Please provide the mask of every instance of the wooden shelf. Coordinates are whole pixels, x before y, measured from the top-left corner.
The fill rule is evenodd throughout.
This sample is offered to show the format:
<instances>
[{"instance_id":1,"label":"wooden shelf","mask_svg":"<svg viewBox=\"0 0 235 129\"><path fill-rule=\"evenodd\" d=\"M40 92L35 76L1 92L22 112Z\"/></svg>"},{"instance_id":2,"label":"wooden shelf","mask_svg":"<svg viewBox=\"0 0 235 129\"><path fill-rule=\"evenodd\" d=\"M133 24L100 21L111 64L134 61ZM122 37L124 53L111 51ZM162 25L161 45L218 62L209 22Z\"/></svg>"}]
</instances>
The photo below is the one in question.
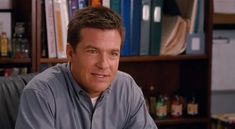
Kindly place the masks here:
<instances>
[{"instance_id":1,"label":"wooden shelf","mask_svg":"<svg viewBox=\"0 0 235 129\"><path fill-rule=\"evenodd\" d=\"M154 121L158 124L157 125L163 126L161 125L172 125L187 124L194 124L201 123L205 123L209 122L209 119L207 118L202 118L196 117L198 118L182 118L168 119L160 120L156 120Z\"/></svg>"},{"instance_id":2,"label":"wooden shelf","mask_svg":"<svg viewBox=\"0 0 235 129\"><path fill-rule=\"evenodd\" d=\"M125 57L121 57L120 62L145 62L160 61L176 61L191 60L207 60L208 58L207 56L203 55L193 55L195 56L189 55L180 55L176 56L139 56Z\"/></svg>"},{"instance_id":3,"label":"wooden shelf","mask_svg":"<svg viewBox=\"0 0 235 129\"><path fill-rule=\"evenodd\" d=\"M40 61L40 63L45 63L43 64L48 63L53 63L51 64L56 63L64 63L68 61L66 58L60 58L62 59L56 58L41 58Z\"/></svg>"},{"instance_id":4,"label":"wooden shelf","mask_svg":"<svg viewBox=\"0 0 235 129\"><path fill-rule=\"evenodd\" d=\"M235 25L235 14L214 14L213 19L213 24L218 25Z\"/></svg>"},{"instance_id":5,"label":"wooden shelf","mask_svg":"<svg viewBox=\"0 0 235 129\"><path fill-rule=\"evenodd\" d=\"M138 56L122 57L120 58L120 62L144 62L161 61L174 61L191 60L207 60L208 58L207 56L203 55L193 55L195 56L189 55L180 55L176 56ZM66 58L61 59L55 58L41 58L40 61L40 63L64 63L68 61Z\"/></svg>"},{"instance_id":6,"label":"wooden shelf","mask_svg":"<svg viewBox=\"0 0 235 129\"><path fill-rule=\"evenodd\" d=\"M0 58L0 64L27 64L32 62L33 61L29 58L16 59L14 58Z\"/></svg>"}]
</instances>

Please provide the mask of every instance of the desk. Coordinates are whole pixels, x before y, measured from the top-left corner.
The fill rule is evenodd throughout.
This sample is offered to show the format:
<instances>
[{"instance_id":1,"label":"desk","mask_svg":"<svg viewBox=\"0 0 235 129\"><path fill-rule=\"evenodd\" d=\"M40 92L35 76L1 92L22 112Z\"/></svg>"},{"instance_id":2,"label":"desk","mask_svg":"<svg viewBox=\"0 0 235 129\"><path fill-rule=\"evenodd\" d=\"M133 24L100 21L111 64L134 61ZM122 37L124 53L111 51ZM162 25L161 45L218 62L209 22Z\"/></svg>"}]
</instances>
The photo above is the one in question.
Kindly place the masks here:
<instances>
[{"instance_id":1,"label":"desk","mask_svg":"<svg viewBox=\"0 0 235 129\"><path fill-rule=\"evenodd\" d=\"M212 129L235 129L235 113L230 113L232 114L224 114L212 115Z\"/></svg>"}]
</instances>

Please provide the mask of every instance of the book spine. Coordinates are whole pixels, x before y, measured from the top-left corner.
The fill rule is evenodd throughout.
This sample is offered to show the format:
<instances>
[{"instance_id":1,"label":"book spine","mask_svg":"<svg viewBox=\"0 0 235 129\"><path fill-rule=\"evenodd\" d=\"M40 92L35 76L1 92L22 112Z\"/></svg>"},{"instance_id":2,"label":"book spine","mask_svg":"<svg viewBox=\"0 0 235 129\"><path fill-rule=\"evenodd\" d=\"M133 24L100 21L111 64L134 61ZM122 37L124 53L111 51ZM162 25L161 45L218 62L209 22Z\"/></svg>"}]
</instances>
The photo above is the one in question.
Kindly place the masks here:
<instances>
[{"instance_id":1,"label":"book spine","mask_svg":"<svg viewBox=\"0 0 235 129\"><path fill-rule=\"evenodd\" d=\"M129 56L130 50L130 26L131 26L130 19L130 14L131 0L122 0L121 3L121 16L123 17L125 29L125 38L123 47L121 51L121 56Z\"/></svg>"},{"instance_id":2,"label":"book spine","mask_svg":"<svg viewBox=\"0 0 235 129\"><path fill-rule=\"evenodd\" d=\"M54 12L55 22L56 34L57 50L57 54L58 58L66 58L66 50L67 36L66 34L68 22L68 15L66 3L66 0L55 0L54 3Z\"/></svg>"},{"instance_id":3,"label":"book spine","mask_svg":"<svg viewBox=\"0 0 235 129\"><path fill-rule=\"evenodd\" d=\"M151 19L150 24L151 27L150 32L150 55L158 55L160 54L161 40L162 24L162 12L163 0L153 0L151 6L152 4L151 9L151 13L150 17L151 15L150 21Z\"/></svg>"},{"instance_id":4,"label":"book spine","mask_svg":"<svg viewBox=\"0 0 235 129\"><path fill-rule=\"evenodd\" d=\"M131 0L131 22L130 29L131 27L130 31L131 29L130 36L130 55L135 56L135 55L139 55L140 47L140 29L141 13L141 1L139 0Z\"/></svg>"},{"instance_id":5,"label":"book spine","mask_svg":"<svg viewBox=\"0 0 235 129\"><path fill-rule=\"evenodd\" d=\"M54 11L53 5L53 1L51 0L47 0L45 1L45 5L46 21L47 35L47 39L48 53L48 57L51 58L55 58L57 56L56 53L56 44L55 29L54 13L53 9Z\"/></svg>"},{"instance_id":6,"label":"book spine","mask_svg":"<svg viewBox=\"0 0 235 129\"><path fill-rule=\"evenodd\" d=\"M151 4L151 0L142 0L142 7L141 16L142 14L141 19L141 28L140 45L140 55L149 55L150 39L150 12Z\"/></svg>"},{"instance_id":7,"label":"book spine","mask_svg":"<svg viewBox=\"0 0 235 129\"><path fill-rule=\"evenodd\" d=\"M119 14L121 14L121 0L110 0L110 7L111 9Z\"/></svg>"},{"instance_id":8,"label":"book spine","mask_svg":"<svg viewBox=\"0 0 235 129\"><path fill-rule=\"evenodd\" d=\"M71 0L71 8L70 6L71 10L71 18L70 19L74 16L76 12L79 8L78 7L78 0Z\"/></svg>"}]
</instances>

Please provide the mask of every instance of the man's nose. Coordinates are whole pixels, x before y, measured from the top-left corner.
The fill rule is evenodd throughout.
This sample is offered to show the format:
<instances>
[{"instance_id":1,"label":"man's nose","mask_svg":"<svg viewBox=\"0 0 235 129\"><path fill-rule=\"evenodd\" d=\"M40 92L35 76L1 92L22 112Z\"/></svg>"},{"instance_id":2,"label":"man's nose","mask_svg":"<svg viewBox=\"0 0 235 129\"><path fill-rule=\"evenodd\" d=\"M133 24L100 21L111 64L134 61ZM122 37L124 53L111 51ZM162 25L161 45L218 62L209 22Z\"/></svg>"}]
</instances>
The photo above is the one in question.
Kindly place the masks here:
<instances>
[{"instance_id":1,"label":"man's nose","mask_svg":"<svg viewBox=\"0 0 235 129\"><path fill-rule=\"evenodd\" d=\"M97 66L102 69L104 69L108 67L109 65L109 59L107 55L108 54L100 54L99 58L98 56Z\"/></svg>"}]
</instances>

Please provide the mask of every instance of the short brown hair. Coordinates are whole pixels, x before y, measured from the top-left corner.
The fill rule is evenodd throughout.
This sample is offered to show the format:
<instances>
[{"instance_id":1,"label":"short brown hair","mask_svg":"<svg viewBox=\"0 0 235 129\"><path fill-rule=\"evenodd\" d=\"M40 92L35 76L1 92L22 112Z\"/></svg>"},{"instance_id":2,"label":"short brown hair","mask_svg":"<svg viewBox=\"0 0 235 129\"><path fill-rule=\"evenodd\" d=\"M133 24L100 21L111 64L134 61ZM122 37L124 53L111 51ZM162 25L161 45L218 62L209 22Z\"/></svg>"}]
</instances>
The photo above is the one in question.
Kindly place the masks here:
<instances>
[{"instance_id":1,"label":"short brown hair","mask_svg":"<svg viewBox=\"0 0 235 129\"><path fill-rule=\"evenodd\" d=\"M77 43L78 44L81 40L81 36L80 34L82 29L85 28L95 28L104 30L109 29L116 29L119 31L121 38L121 42L122 40L121 46L123 46L124 38L124 28L122 18L116 13L110 9L109 8L100 6L101 7L93 7L89 6L76 12L75 16L72 19L69 23L68 27L67 36L67 42L70 43L74 50L76 50Z\"/></svg>"}]
</instances>

